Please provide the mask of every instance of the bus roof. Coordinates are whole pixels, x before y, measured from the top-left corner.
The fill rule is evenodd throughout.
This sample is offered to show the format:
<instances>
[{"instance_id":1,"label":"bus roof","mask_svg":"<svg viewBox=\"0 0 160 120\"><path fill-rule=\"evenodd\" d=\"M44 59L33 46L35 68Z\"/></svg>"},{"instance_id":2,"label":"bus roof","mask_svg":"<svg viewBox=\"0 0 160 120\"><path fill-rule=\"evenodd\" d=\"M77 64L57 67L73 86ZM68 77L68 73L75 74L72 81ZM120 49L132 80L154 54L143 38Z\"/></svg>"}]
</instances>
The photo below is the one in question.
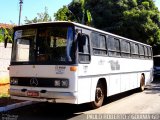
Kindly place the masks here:
<instances>
[{"instance_id":1,"label":"bus roof","mask_svg":"<svg viewBox=\"0 0 160 120\"><path fill-rule=\"evenodd\" d=\"M139 42L131 39L127 38L114 34L101 30L95 28L85 25L78 23L67 21L54 21L50 22L42 22L29 24L18 26L13 27L16 29L23 27L33 26L37 26L47 24L70 24L80 27L91 30L105 34L110 35L111 35L118 38L123 39L137 43L142 44L148 46L150 46L151 48L151 46L144 43Z\"/></svg>"}]
</instances>

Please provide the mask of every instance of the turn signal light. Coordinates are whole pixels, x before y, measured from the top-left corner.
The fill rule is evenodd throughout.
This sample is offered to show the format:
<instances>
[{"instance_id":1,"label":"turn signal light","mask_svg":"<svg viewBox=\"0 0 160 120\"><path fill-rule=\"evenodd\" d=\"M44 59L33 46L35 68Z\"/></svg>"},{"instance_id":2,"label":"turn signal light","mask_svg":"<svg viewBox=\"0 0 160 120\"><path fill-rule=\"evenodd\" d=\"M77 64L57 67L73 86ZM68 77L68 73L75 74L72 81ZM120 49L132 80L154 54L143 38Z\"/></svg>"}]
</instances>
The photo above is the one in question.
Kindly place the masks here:
<instances>
[{"instance_id":1,"label":"turn signal light","mask_svg":"<svg viewBox=\"0 0 160 120\"><path fill-rule=\"evenodd\" d=\"M77 71L77 67L76 66L72 66L71 68L70 66L70 71L76 72Z\"/></svg>"}]
</instances>

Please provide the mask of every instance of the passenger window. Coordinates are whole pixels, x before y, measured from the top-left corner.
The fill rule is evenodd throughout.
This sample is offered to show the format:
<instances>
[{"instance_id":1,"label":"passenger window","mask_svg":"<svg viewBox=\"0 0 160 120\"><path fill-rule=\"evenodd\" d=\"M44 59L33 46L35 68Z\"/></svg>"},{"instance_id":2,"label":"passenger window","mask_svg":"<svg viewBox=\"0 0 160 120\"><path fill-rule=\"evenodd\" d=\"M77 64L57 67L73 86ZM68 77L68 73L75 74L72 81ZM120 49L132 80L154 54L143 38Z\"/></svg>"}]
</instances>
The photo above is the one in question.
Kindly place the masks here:
<instances>
[{"instance_id":1,"label":"passenger window","mask_svg":"<svg viewBox=\"0 0 160 120\"><path fill-rule=\"evenodd\" d=\"M146 46L144 46L145 58L148 58L149 54L148 56L148 51Z\"/></svg>"},{"instance_id":2,"label":"passenger window","mask_svg":"<svg viewBox=\"0 0 160 120\"><path fill-rule=\"evenodd\" d=\"M144 51L144 46L143 45L139 45L139 50L140 58L144 58L145 57L144 54L145 56Z\"/></svg>"},{"instance_id":3,"label":"passenger window","mask_svg":"<svg viewBox=\"0 0 160 120\"><path fill-rule=\"evenodd\" d=\"M139 49L138 44L136 44L132 42L131 43L131 57L136 58L140 57L139 56Z\"/></svg>"},{"instance_id":4,"label":"passenger window","mask_svg":"<svg viewBox=\"0 0 160 120\"><path fill-rule=\"evenodd\" d=\"M108 47L108 50L109 56L120 56L120 43L119 39L113 38L114 37L109 37L108 40L108 45L107 43Z\"/></svg>"},{"instance_id":5,"label":"passenger window","mask_svg":"<svg viewBox=\"0 0 160 120\"><path fill-rule=\"evenodd\" d=\"M152 49L149 47L147 48L148 50L149 59L153 58L152 57Z\"/></svg>"},{"instance_id":6,"label":"passenger window","mask_svg":"<svg viewBox=\"0 0 160 120\"><path fill-rule=\"evenodd\" d=\"M81 37L81 40L82 38L85 43L82 43L78 42L78 49L79 51L78 50L79 56L79 62L82 63L88 63L90 60L91 59L90 54L90 50L89 37L88 35L83 34L79 37Z\"/></svg>"},{"instance_id":7,"label":"passenger window","mask_svg":"<svg viewBox=\"0 0 160 120\"><path fill-rule=\"evenodd\" d=\"M92 32L91 36L93 49L93 54L98 55L107 55L106 39L107 38L103 35L99 35L98 33Z\"/></svg>"},{"instance_id":8,"label":"passenger window","mask_svg":"<svg viewBox=\"0 0 160 120\"><path fill-rule=\"evenodd\" d=\"M130 47L131 49L130 43L124 40L121 40L121 53L122 57L130 57Z\"/></svg>"}]
</instances>

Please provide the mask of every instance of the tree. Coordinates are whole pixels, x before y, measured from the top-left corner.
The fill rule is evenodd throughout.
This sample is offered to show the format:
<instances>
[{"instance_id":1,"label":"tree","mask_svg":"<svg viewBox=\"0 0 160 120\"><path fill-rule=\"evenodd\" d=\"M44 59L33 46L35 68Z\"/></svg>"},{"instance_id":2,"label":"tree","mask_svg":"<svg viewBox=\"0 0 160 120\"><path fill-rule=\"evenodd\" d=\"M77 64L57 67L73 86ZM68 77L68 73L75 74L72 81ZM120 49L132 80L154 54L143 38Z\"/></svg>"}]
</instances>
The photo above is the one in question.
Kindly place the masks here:
<instances>
[{"instance_id":1,"label":"tree","mask_svg":"<svg viewBox=\"0 0 160 120\"><path fill-rule=\"evenodd\" d=\"M14 28L1 28L0 31L0 42L4 42L5 39L8 39L8 42L12 43L13 29Z\"/></svg>"},{"instance_id":2,"label":"tree","mask_svg":"<svg viewBox=\"0 0 160 120\"><path fill-rule=\"evenodd\" d=\"M89 20L89 16L91 21L90 20L90 25L102 30L116 34L132 39L138 41L145 43L147 43L153 46L159 46L160 49L160 13L153 0L73 0L68 6L69 12L74 13L69 15L71 16L66 19L71 19L73 15L75 19L77 20L73 19L70 20L78 22L80 23L87 24Z\"/></svg>"},{"instance_id":3,"label":"tree","mask_svg":"<svg viewBox=\"0 0 160 120\"><path fill-rule=\"evenodd\" d=\"M63 8L61 8L57 11L58 12L54 14L55 20L65 21L70 20L76 22L78 22L84 24L91 25L92 19L90 11L87 9L86 9L85 5L86 7L86 0L74 0L67 6L63 6Z\"/></svg>"},{"instance_id":4,"label":"tree","mask_svg":"<svg viewBox=\"0 0 160 120\"><path fill-rule=\"evenodd\" d=\"M54 16L55 20L64 21L69 21L69 20L78 22L78 20L68 8L67 6L64 6L58 10L57 13L54 14Z\"/></svg>"},{"instance_id":5,"label":"tree","mask_svg":"<svg viewBox=\"0 0 160 120\"><path fill-rule=\"evenodd\" d=\"M90 25L92 24L92 17L90 12L88 8L87 10L86 4L87 6L87 0L73 0L69 6L68 7L71 12L76 16L77 16L79 24L80 23Z\"/></svg>"},{"instance_id":6,"label":"tree","mask_svg":"<svg viewBox=\"0 0 160 120\"><path fill-rule=\"evenodd\" d=\"M124 31L129 31L130 29L130 37L131 37L140 41L143 42L147 43L151 45L159 44L160 46L160 13L156 7L155 6L152 0L147 0L149 1L143 1L138 3L136 7L128 11L124 11L123 14L124 18L123 20L124 22L123 27ZM126 26L130 26L131 27L126 27ZM135 33L136 31L136 34L132 34Z\"/></svg>"},{"instance_id":7,"label":"tree","mask_svg":"<svg viewBox=\"0 0 160 120\"><path fill-rule=\"evenodd\" d=\"M26 24L35 23L39 22L43 22L52 21L51 17L49 16L47 7L45 7L45 11L41 13L37 13L37 18L36 16L33 20L29 20L26 16L25 19L26 20L24 20Z\"/></svg>"},{"instance_id":8,"label":"tree","mask_svg":"<svg viewBox=\"0 0 160 120\"><path fill-rule=\"evenodd\" d=\"M84 23L81 21L86 21L88 20L84 20L90 16L91 22L90 20L90 25L102 30L116 34L132 39L138 41L145 43L147 43L153 46L159 46L159 47L156 48L160 48L160 17L160 13L153 0L73 0L68 6L69 11L71 11L70 18L72 18L71 15L75 16L76 20L71 19L71 20L76 21L80 23ZM88 12L86 11L90 11L88 13L90 14L83 14ZM88 22L84 22L85 25Z\"/></svg>"},{"instance_id":9,"label":"tree","mask_svg":"<svg viewBox=\"0 0 160 120\"><path fill-rule=\"evenodd\" d=\"M92 15L93 19L93 23L95 27L107 31L129 38L142 42L147 43L151 45L158 44L160 45L160 13L154 3L153 0L87 0L87 9L89 9Z\"/></svg>"}]
</instances>

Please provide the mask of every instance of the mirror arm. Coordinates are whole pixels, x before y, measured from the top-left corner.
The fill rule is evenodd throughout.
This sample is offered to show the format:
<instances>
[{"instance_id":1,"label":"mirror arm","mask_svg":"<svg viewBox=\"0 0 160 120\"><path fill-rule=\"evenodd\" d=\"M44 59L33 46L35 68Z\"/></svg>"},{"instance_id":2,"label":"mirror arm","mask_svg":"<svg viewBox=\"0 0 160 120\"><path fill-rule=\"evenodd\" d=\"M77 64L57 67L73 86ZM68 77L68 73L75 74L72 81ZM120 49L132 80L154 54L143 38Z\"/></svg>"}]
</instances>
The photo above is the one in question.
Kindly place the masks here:
<instances>
[{"instance_id":1,"label":"mirror arm","mask_svg":"<svg viewBox=\"0 0 160 120\"><path fill-rule=\"evenodd\" d=\"M6 39L4 34L4 47L6 48L7 47L8 37Z\"/></svg>"}]
</instances>

